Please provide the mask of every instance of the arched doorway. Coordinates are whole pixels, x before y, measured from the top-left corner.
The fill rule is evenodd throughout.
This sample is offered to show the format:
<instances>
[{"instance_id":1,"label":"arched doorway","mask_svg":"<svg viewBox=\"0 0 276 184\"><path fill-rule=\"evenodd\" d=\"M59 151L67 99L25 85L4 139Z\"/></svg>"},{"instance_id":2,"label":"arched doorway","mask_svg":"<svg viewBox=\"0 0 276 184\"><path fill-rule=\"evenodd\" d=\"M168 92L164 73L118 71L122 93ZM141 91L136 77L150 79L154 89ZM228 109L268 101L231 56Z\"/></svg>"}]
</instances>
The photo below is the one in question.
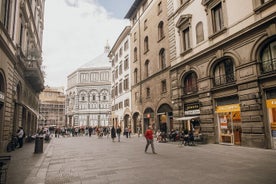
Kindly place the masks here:
<instances>
[{"instance_id":1,"label":"arched doorway","mask_svg":"<svg viewBox=\"0 0 276 184\"><path fill-rule=\"evenodd\" d=\"M156 126L154 122L154 112L152 108L149 107L145 109L144 114L144 125L143 127L144 133L145 131L149 125L152 125L153 129L155 130L156 127L154 126Z\"/></svg>"},{"instance_id":2,"label":"arched doorway","mask_svg":"<svg viewBox=\"0 0 276 184\"><path fill-rule=\"evenodd\" d=\"M139 130L140 132L142 128L141 125L142 127L141 122L139 112L135 112L132 117L133 121L133 129L134 133L138 133Z\"/></svg>"},{"instance_id":3,"label":"arched doorway","mask_svg":"<svg viewBox=\"0 0 276 184\"><path fill-rule=\"evenodd\" d=\"M131 126L130 115L129 114L125 114L124 119L124 128L127 127L131 129L132 127Z\"/></svg>"},{"instance_id":4,"label":"arched doorway","mask_svg":"<svg viewBox=\"0 0 276 184\"><path fill-rule=\"evenodd\" d=\"M158 108L157 112L158 118L157 129L160 129L161 133L162 132L168 133L166 132L170 129L172 129L173 125L173 115L172 108L167 104L163 104Z\"/></svg>"}]
</instances>

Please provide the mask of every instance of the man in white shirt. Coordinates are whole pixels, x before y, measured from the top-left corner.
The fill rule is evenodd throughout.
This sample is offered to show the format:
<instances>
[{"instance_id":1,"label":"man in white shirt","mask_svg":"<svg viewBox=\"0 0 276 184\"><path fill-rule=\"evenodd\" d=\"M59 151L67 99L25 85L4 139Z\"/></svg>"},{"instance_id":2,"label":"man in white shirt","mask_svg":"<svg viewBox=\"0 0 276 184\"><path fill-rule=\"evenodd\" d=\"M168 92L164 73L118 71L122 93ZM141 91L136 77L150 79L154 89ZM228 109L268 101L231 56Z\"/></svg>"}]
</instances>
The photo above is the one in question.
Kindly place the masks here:
<instances>
[{"instance_id":1,"label":"man in white shirt","mask_svg":"<svg viewBox=\"0 0 276 184\"><path fill-rule=\"evenodd\" d=\"M23 146L24 133L23 126L22 128L20 125L19 130L17 134L19 146L19 148L22 148Z\"/></svg>"}]
</instances>

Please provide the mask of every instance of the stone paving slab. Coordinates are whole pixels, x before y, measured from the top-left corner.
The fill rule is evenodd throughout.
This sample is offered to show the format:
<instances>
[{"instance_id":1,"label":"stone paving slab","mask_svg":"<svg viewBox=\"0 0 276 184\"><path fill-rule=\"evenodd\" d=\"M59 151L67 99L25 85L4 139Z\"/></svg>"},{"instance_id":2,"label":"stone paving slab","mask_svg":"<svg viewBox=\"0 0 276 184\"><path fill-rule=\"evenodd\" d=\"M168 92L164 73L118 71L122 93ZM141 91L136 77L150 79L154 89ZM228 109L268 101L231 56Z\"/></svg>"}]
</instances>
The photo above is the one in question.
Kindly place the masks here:
<instances>
[{"instance_id":1,"label":"stone paving slab","mask_svg":"<svg viewBox=\"0 0 276 184\"><path fill-rule=\"evenodd\" d=\"M272 150L234 146L228 146L215 144L211 144L192 146L180 146L175 143L155 143L155 147L158 154L154 156L149 148L148 153L144 154L145 139L141 137L133 137L129 139L122 137L121 142L112 142L110 138L84 137L53 138L49 144L44 144L44 152L40 154L34 154L34 144L25 144L23 148L10 153L12 159L9 165L7 183L10 184L20 184L24 183L29 184L94 184L141 184L166 184L170 183L177 184L188 182L192 184L207 183L234 184L276 184L276 150Z\"/></svg>"}]
</instances>

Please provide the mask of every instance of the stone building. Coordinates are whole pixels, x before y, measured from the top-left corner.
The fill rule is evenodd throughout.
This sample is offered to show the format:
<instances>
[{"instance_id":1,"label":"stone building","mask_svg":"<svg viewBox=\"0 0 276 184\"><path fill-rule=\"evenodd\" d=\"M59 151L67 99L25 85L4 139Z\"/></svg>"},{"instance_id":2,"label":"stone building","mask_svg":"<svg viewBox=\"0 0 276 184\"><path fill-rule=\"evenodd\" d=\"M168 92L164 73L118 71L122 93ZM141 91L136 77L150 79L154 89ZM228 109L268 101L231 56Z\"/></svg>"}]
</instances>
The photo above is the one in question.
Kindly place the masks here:
<instances>
[{"instance_id":1,"label":"stone building","mask_svg":"<svg viewBox=\"0 0 276 184\"><path fill-rule=\"evenodd\" d=\"M108 57L108 54L110 50L108 44L105 48L104 53L95 58L89 62L85 64L72 73L67 77L66 104L65 103L66 108L65 112L66 116L66 124L69 126L106 126L110 125L111 105L111 63Z\"/></svg>"},{"instance_id":2,"label":"stone building","mask_svg":"<svg viewBox=\"0 0 276 184\"><path fill-rule=\"evenodd\" d=\"M131 27L130 37L131 53L130 66L131 64L131 73L132 113L133 127L142 127L143 132L151 123L155 129L161 129L165 131L172 126L172 106L170 90L170 63L169 54L168 29L167 0L135 0L124 18L130 19Z\"/></svg>"},{"instance_id":3,"label":"stone building","mask_svg":"<svg viewBox=\"0 0 276 184\"><path fill-rule=\"evenodd\" d=\"M37 127L37 123L39 104L39 93L44 89L44 79L43 72L41 68L42 64L42 60L41 56L42 50L42 40L44 20L44 0L31 1L23 0L12 1L8 0L2 0L0 6L0 90L0 152L4 151L7 144L11 139L11 135L15 133L19 126L23 127L27 135L35 132Z\"/></svg>"},{"instance_id":4,"label":"stone building","mask_svg":"<svg viewBox=\"0 0 276 184\"><path fill-rule=\"evenodd\" d=\"M112 62L111 66L112 74L111 94L112 96L112 114L111 112L112 124L114 126L120 126L123 128L128 127L132 129L132 132L135 132L136 128L133 127L131 120L132 113L131 108L131 92L130 79L131 81L130 64L130 26L126 26L123 30L113 46L110 51L109 56Z\"/></svg>"},{"instance_id":5,"label":"stone building","mask_svg":"<svg viewBox=\"0 0 276 184\"><path fill-rule=\"evenodd\" d=\"M213 143L248 146L264 148L276 148L276 76L276 7L276 0L245 0L241 1L231 0L184 0L180 1L168 0L169 33L170 47L171 71L170 76L171 80L172 100L175 102L173 108L174 115L180 117L199 116L201 132L207 141Z\"/></svg>"},{"instance_id":6,"label":"stone building","mask_svg":"<svg viewBox=\"0 0 276 184\"><path fill-rule=\"evenodd\" d=\"M65 97L64 88L62 87L52 87L46 86L44 90L40 93L39 98L40 101L39 106L39 111L40 117L38 121L38 125L41 126L48 126L46 127L52 126L61 127L66 126L65 121Z\"/></svg>"}]
</instances>

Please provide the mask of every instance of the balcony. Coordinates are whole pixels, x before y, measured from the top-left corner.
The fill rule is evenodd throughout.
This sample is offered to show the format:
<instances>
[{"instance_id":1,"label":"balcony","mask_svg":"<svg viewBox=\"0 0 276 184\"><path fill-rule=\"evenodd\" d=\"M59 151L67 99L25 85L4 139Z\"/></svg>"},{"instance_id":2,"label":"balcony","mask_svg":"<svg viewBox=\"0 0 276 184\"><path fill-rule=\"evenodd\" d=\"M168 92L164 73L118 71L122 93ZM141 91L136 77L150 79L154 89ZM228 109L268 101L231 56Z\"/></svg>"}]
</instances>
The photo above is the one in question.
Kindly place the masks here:
<instances>
[{"instance_id":1,"label":"balcony","mask_svg":"<svg viewBox=\"0 0 276 184\"><path fill-rule=\"evenodd\" d=\"M214 86L219 86L235 82L235 76L233 72L232 74L224 75L222 75L215 77L213 83L214 81Z\"/></svg>"},{"instance_id":2,"label":"balcony","mask_svg":"<svg viewBox=\"0 0 276 184\"><path fill-rule=\"evenodd\" d=\"M25 61L24 60L25 70L24 75L26 80L28 80L28 81L32 87L36 92L41 92L44 88L44 77L42 72L41 69L40 59L29 59Z\"/></svg>"}]
</instances>

